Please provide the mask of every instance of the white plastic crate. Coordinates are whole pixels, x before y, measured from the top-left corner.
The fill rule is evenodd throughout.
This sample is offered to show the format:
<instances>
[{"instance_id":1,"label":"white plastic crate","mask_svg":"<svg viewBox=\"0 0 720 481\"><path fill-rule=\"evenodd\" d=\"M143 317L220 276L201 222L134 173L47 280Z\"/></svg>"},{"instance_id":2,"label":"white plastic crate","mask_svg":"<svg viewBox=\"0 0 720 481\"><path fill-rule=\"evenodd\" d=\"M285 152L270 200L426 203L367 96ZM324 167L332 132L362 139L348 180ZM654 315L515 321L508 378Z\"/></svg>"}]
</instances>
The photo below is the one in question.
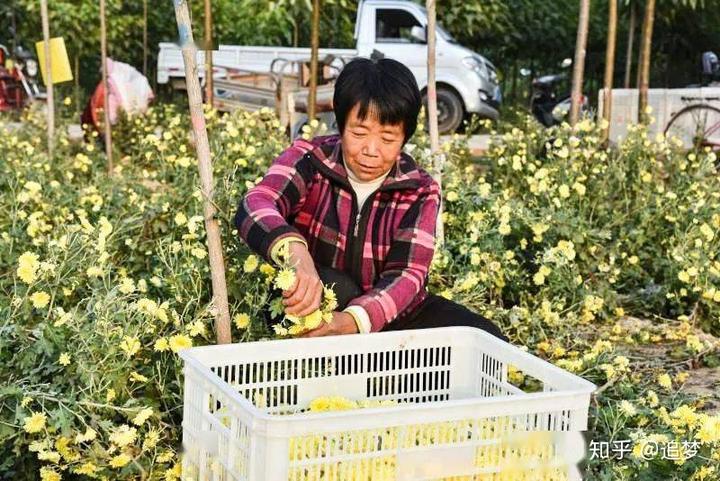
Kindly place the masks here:
<instances>
[{"instance_id":1,"label":"white plastic crate","mask_svg":"<svg viewBox=\"0 0 720 481\"><path fill-rule=\"evenodd\" d=\"M585 456L585 445L580 432L587 428L589 399L596 386L475 328L463 327L443 328L197 347L183 350L185 381L183 431L183 480L241 481L470 480L504 480L581 479L575 464ZM310 401L324 396L340 396L354 400L386 401L388 405L348 411L305 412ZM508 381L508 369L511 365L542 386L535 392L525 392ZM544 445L517 444L515 438L530 438L528 431L544 432Z\"/></svg>"}]
</instances>

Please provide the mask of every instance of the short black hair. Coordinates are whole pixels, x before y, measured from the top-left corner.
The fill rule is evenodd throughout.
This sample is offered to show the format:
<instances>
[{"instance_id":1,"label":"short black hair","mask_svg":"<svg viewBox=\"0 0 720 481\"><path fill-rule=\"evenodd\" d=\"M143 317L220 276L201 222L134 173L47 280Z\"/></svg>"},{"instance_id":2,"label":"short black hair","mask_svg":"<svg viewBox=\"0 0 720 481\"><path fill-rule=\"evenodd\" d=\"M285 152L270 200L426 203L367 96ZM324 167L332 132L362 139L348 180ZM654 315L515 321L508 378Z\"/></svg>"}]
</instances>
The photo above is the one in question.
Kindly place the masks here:
<instances>
[{"instance_id":1,"label":"short black hair","mask_svg":"<svg viewBox=\"0 0 720 481\"><path fill-rule=\"evenodd\" d=\"M375 59L357 58L352 60L343 68L336 81L333 99L334 112L340 134L344 133L347 117L355 105L359 103L358 117L364 121L370 109L377 115L379 122L386 125L394 125L403 124L405 137L403 144L411 138L417 127L417 121L422 101L417 83L411 71L403 64L395 60L387 58Z\"/></svg>"}]
</instances>

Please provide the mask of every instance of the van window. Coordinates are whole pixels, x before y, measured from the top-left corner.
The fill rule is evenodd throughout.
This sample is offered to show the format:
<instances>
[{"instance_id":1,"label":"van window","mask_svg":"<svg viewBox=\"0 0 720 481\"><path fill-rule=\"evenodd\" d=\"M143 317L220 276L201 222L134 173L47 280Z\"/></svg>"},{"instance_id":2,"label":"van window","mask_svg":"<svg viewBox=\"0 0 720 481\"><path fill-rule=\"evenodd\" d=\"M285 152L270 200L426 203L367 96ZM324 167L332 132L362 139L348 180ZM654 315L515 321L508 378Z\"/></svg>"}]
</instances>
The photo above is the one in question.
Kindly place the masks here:
<instances>
[{"instance_id":1,"label":"van window","mask_svg":"<svg viewBox=\"0 0 720 481\"><path fill-rule=\"evenodd\" d=\"M406 10L398 9L376 9L376 43L417 43L419 42L411 37L410 33L412 26L421 26L416 17Z\"/></svg>"}]
</instances>

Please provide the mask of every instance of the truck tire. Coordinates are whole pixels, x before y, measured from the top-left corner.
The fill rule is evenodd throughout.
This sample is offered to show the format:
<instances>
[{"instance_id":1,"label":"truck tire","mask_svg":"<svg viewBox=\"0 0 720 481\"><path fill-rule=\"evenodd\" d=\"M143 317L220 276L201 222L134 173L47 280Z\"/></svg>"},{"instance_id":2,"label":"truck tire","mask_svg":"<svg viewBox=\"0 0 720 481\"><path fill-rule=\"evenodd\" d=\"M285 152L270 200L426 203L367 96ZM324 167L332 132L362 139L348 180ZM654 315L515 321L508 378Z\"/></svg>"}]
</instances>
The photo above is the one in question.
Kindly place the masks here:
<instances>
[{"instance_id":1,"label":"truck tire","mask_svg":"<svg viewBox=\"0 0 720 481\"><path fill-rule=\"evenodd\" d=\"M455 132L461 124L463 119L464 113L463 104L461 98L452 90L446 87L437 87L438 130L440 134L450 134ZM425 107L427 116L427 90L423 94L423 104Z\"/></svg>"}]
</instances>

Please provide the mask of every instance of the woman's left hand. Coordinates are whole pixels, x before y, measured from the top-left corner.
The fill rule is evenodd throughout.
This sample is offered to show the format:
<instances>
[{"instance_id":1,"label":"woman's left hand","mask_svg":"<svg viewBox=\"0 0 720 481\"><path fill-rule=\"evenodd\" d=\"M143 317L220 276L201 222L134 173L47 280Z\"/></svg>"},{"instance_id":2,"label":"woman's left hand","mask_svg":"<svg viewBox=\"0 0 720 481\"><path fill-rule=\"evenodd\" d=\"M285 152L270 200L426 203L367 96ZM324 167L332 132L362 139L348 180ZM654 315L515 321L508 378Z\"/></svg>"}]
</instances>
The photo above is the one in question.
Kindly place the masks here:
<instances>
[{"instance_id":1,"label":"woman's left hand","mask_svg":"<svg viewBox=\"0 0 720 481\"><path fill-rule=\"evenodd\" d=\"M329 323L322 323L320 327L300 335L299 337L316 337L334 335L354 334L359 332L358 331L357 325L352 315L346 312L341 312L335 311L333 314L333 320Z\"/></svg>"}]
</instances>

